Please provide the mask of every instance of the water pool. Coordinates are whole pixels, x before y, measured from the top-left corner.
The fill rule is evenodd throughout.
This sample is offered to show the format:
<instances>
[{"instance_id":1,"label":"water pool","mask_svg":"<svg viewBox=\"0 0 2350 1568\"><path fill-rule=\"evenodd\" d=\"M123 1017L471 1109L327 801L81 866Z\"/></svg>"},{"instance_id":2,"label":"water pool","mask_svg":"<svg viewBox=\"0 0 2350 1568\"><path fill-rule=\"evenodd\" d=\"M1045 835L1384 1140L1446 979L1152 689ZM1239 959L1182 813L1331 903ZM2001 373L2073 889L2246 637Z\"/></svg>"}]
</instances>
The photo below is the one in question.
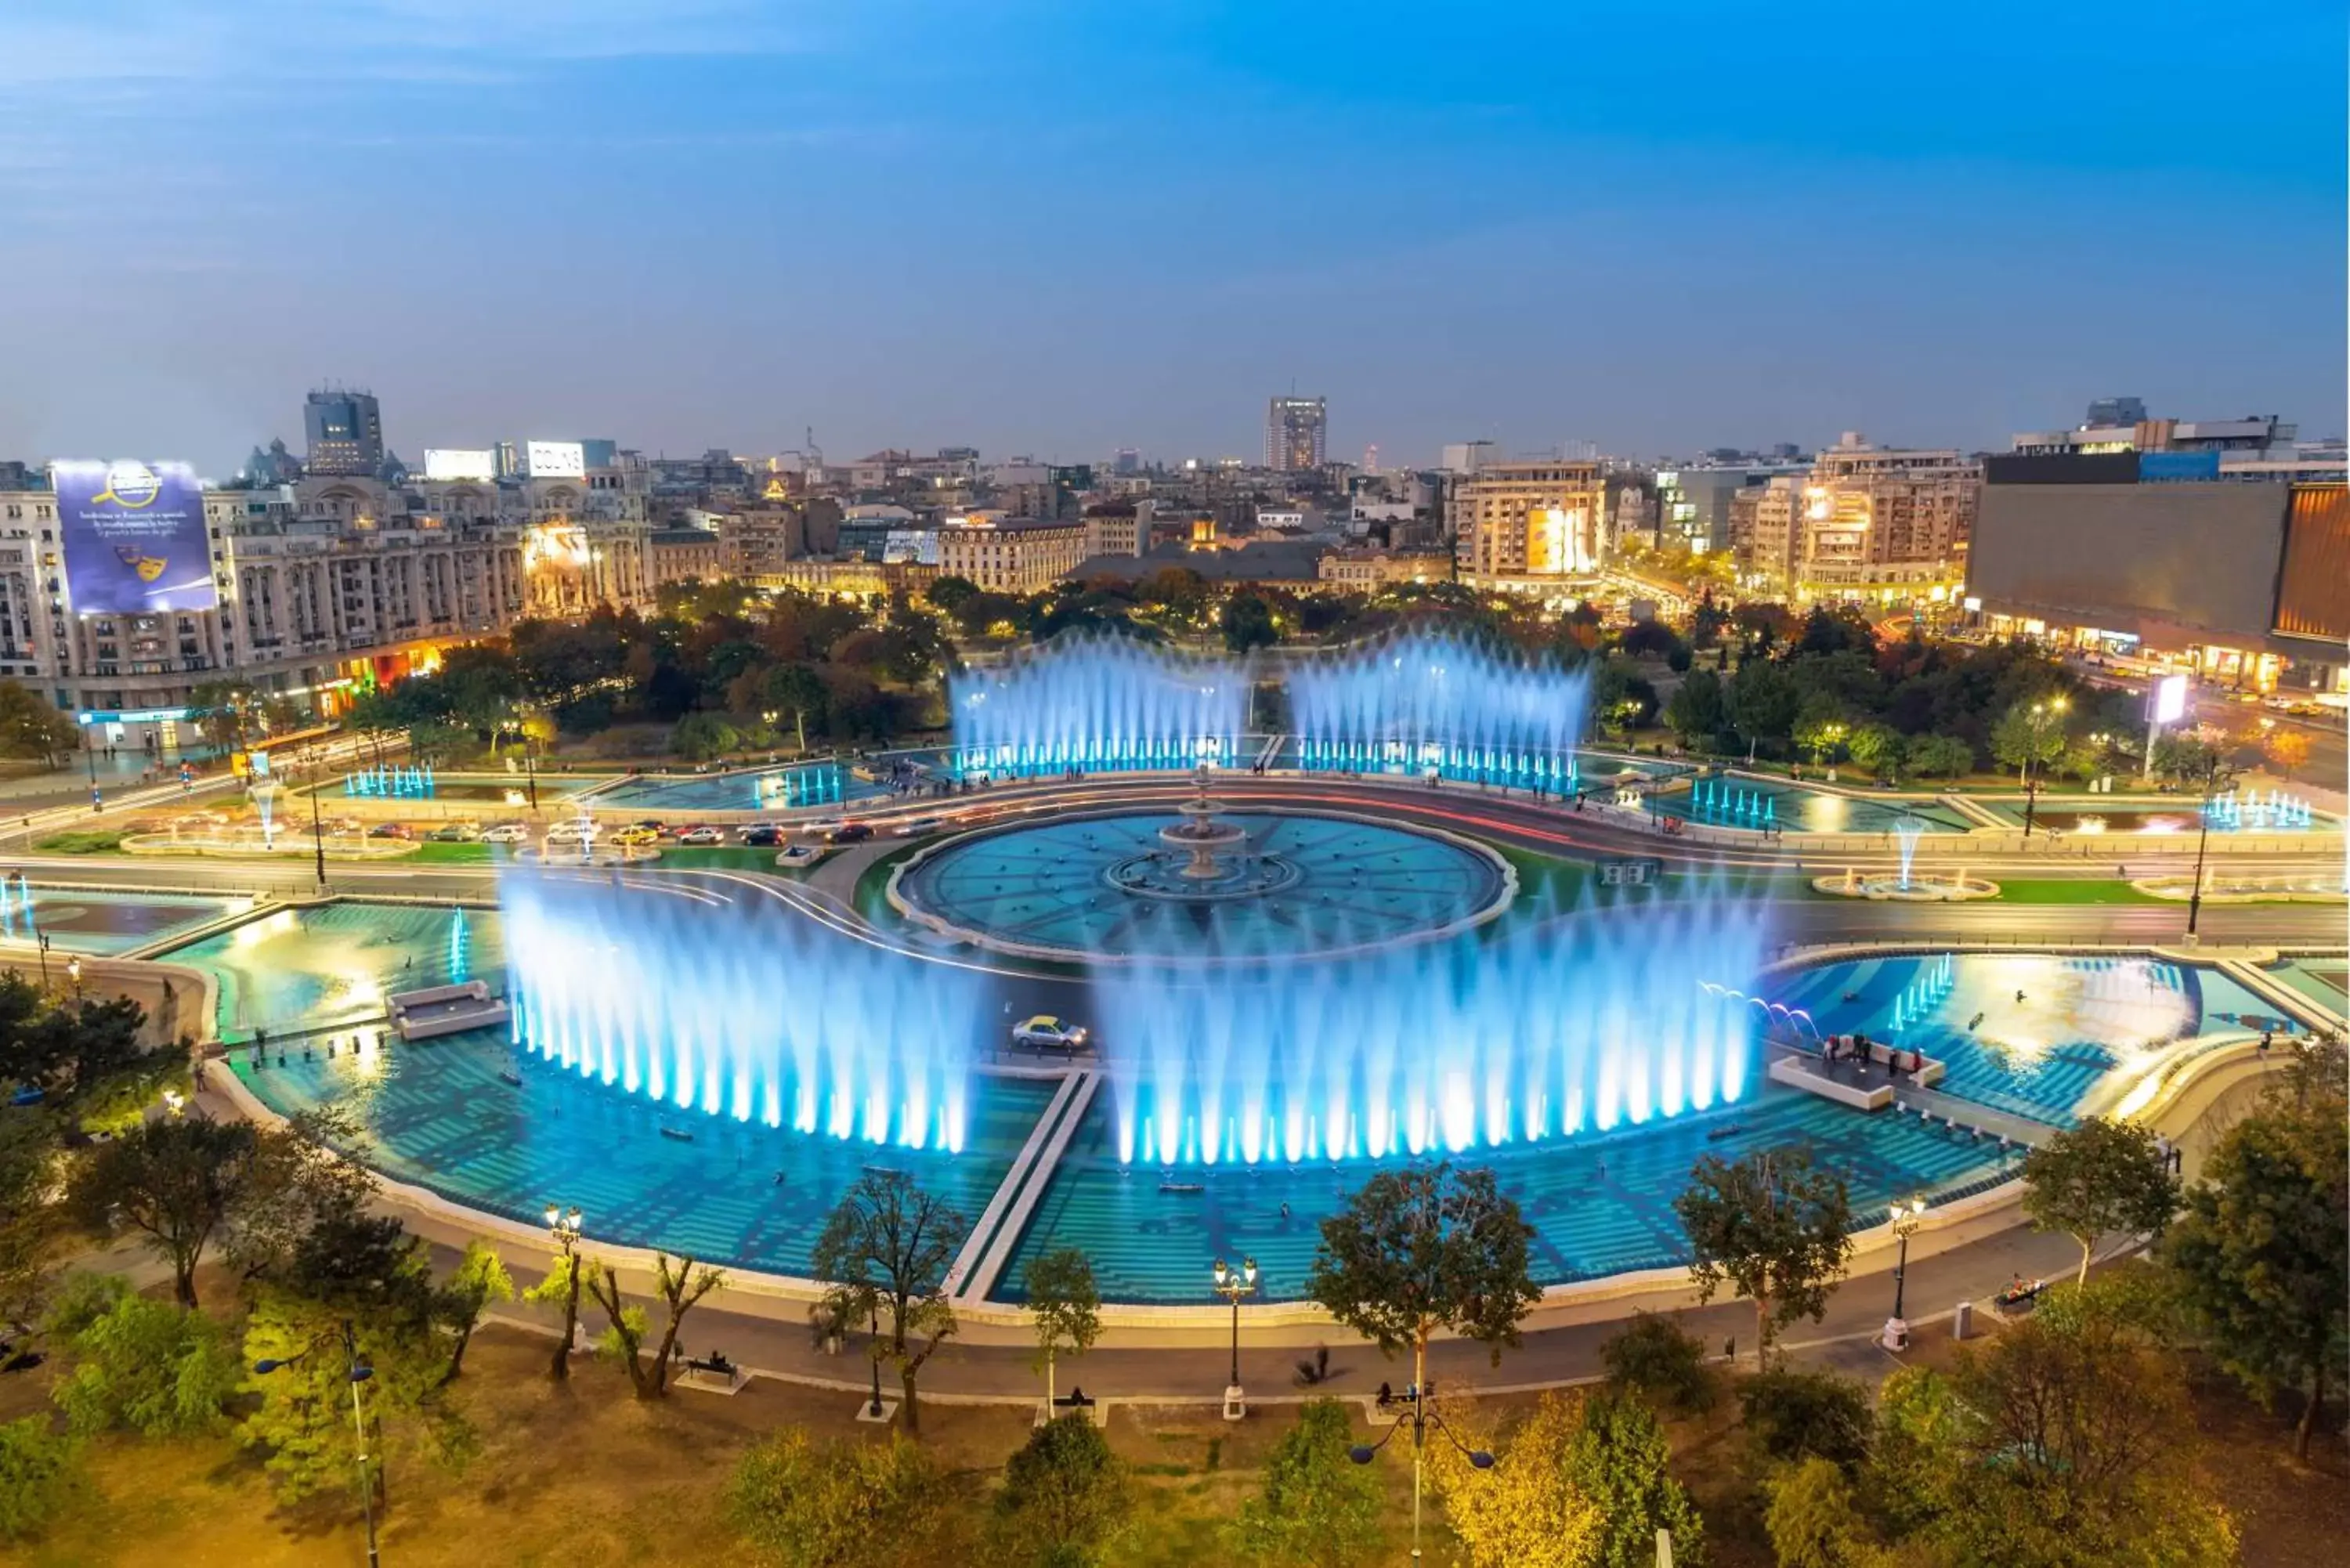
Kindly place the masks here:
<instances>
[{"instance_id":1,"label":"water pool","mask_svg":"<svg viewBox=\"0 0 2350 1568\"><path fill-rule=\"evenodd\" d=\"M1649 798L1651 814L1678 816L1700 825L1806 834L1877 834L1890 837L1904 820L1916 823L1921 832L1934 834L1964 833L1977 826L1960 812L1933 801L1848 794L1773 781L1720 775L1692 781L1691 788Z\"/></svg>"},{"instance_id":2,"label":"water pool","mask_svg":"<svg viewBox=\"0 0 2350 1568\"><path fill-rule=\"evenodd\" d=\"M383 1017L387 994L482 976L502 990L504 957L497 912L446 907L343 902L273 913L169 952L167 961L209 971L218 982L216 1030L223 1042L246 1041L258 1027L279 1038L296 1032L321 1032Z\"/></svg>"},{"instance_id":3,"label":"water pool","mask_svg":"<svg viewBox=\"0 0 2350 1568\"><path fill-rule=\"evenodd\" d=\"M0 941L32 943L46 934L58 951L112 957L155 945L231 916L252 906L250 898L57 888L32 885L28 895L13 885L0 898Z\"/></svg>"}]
</instances>

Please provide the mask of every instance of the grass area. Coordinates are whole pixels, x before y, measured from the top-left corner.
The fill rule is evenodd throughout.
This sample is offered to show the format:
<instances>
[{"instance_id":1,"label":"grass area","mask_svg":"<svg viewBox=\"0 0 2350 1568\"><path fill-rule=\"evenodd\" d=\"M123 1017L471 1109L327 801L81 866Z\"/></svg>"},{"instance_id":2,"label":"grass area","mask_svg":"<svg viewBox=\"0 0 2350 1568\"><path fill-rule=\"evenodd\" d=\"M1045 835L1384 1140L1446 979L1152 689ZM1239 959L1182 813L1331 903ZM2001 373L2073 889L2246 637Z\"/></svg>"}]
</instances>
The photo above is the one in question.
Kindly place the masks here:
<instances>
[{"instance_id":1,"label":"grass area","mask_svg":"<svg viewBox=\"0 0 2350 1568\"><path fill-rule=\"evenodd\" d=\"M2165 899L2142 892L2126 882L2116 880L2075 879L2000 879L2002 900L2012 903L2047 905L2087 904L2091 905L2176 904L2179 901Z\"/></svg>"},{"instance_id":2,"label":"grass area","mask_svg":"<svg viewBox=\"0 0 2350 1568\"><path fill-rule=\"evenodd\" d=\"M426 842L418 844L408 863L421 865L476 865L490 864L506 857L502 852L504 846L479 843Z\"/></svg>"},{"instance_id":3,"label":"grass area","mask_svg":"<svg viewBox=\"0 0 2350 1568\"><path fill-rule=\"evenodd\" d=\"M72 855L91 855L120 852L125 833L124 829L73 831L48 836L36 841L34 848L42 852Z\"/></svg>"},{"instance_id":4,"label":"grass area","mask_svg":"<svg viewBox=\"0 0 2350 1568\"><path fill-rule=\"evenodd\" d=\"M659 867L681 869L713 869L754 871L785 875L800 875L811 867L791 867L777 866L776 857L782 846L763 847L737 846L681 846L671 844L663 846Z\"/></svg>"}]
</instances>

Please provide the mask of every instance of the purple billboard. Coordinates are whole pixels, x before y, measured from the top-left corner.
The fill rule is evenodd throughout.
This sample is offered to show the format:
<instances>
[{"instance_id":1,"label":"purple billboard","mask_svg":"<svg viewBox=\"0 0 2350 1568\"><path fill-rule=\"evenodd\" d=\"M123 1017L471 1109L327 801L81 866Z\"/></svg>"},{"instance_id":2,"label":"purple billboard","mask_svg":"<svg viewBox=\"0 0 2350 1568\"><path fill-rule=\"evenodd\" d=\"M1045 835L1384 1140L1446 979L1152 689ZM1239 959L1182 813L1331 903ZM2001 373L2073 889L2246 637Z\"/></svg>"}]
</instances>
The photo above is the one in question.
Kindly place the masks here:
<instances>
[{"instance_id":1,"label":"purple billboard","mask_svg":"<svg viewBox=\"0 0 2350 1568\"><path fill-rule=\"evenodd\" d=\"M69 598L77 614L131 614L214 609L217 606L200 482L185 463L119 462L57 462L51 465Z\"/></svg>"}]
</instances>

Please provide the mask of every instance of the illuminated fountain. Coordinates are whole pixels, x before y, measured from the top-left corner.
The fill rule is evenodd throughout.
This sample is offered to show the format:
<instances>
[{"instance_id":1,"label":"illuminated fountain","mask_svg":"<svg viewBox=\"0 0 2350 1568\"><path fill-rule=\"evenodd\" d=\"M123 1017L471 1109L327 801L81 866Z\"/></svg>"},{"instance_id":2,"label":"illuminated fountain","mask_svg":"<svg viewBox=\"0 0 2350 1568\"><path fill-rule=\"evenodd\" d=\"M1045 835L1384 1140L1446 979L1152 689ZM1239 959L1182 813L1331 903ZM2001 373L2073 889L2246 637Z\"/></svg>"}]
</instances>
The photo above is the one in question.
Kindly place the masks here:
<instances>
[{"instance_id":1,"label":"illuminated fountain","mask_svg":"<svg viewBox=\"0 0 2350 1568\"><path fill-rule=\"evenodd\" d=\"M1300 766L1309 771L1390 771L1571 791L1578 779L1574 750L1582 738L1587 711L1588 680L1549 662L1496 649L1451 634L1416 630L1344 653L1294 664L1285 681Z\"/></svg>"},{"instance_id":2,"label":"illuminated fountain","mask_svg":"<svg viewBox=\"0 0 2350 1568\"><path fill-rule=\"evenodd\" d=\"M0 874L0 937L30 940L37 937L33 890L22 872Z\"/></svg>"},{"instance_id":3,"label":"illuminated fountain","mask_svg":"<svg viewBox=\"0 0 2350 1568\"><path fill-rule=\"evenodd\" d=\"M953 766L963 774L1021 776L1083 770L1181 769L1235 761L1247 720L1250 683L1243 667L1228 658L1195 656L1118 636L1077 633L1018 655L1000 666L960 671L950 679Z\"/></svg>"},{"instance_id":4,"label":"illuminated fountain","mask_svg":"<svg viewBox=\"0 0 2350 1568\"><path fill-rule=\"evenodd\" d=\"M1125 1162L1178 1166L1249 1165L1459 1152L1641 1124L1738 1100L1744 1091L1755 1016L1731 986L1749 984L1763 960L1764 927L1759 909L1721 891L1685 902L1644 904L1636 921L1587 907L1568 919L1527 919L1493 940L1468 935L1336 961L1222 971L1214 979L1148 969L1105 971L1095 977L1118 1158Z\"/></svg>"},{"instance_id":5,"label":"illuminated fountain","mask_svg":"<svg viewBox=\"0 0 2350 1568\"><path fill-rule=\"evenodd\" d=\"M683 1110L878 1145L962 1150L967 1129L971 1049L983 1013L978 979L963 969L922 964L834 933L767 900L745 906L630 893L589 881L515 876L502 879L507 979L516 1046L553 1065Z\"/></svg>"},{"instance_id":6,"label":"illuminated fountain","mask_svg":"<svg viewBox=\"0 0 2350 1568\"><path fill-rule=\"evenodd\" d=\"M436 789L433 767L428 763L422 765L382 764L359 769L346 775L343 782L345 796L367 798L433 798Z\"/></svg>"},{"instance_id":7,"label":"illuminated fountain","mask_svg":"<svg viewBox=\"0 0 2350 1568\"><path fill-rule=\"evenodd\" d=\"M1764 789L1741 784L1726 777L1717 776L1694 780L1688 797L1689 815L1694 819L1712 824L1768 829L1776 826L1776 794Z\"/></svg>"},{"instance_id":8,"label":"illuminated fountain","mask_svg":"<svg viewBox=\"0 0 2350 1568\"><path fill-rule=\"evenodd\" d=\"M2312 811L2308 801L2276 789L2238 791L2212 797L2203 804L2205 823L2213 829L2266 831L2305 829L2312 826Z\"/></svg>"},{"instance_id":9,"label":"illuminated fountain","mask_svg":"<svg viewBox=\"0 0 2350 1568\"><path fill-rule=\"evenodd\" d=\"M1960 901L1997 897L2001 890L1995 883L1970 877L1961 868L1954 870L1947 879L1938 881L1912 874L1917 845L1927 830L1926 823L1905 811L1893 822L1892 830L1899 850L1898 871L1897 877L1862 877L1856 868L1848 867L1841 877L1817 877L1813 884L1816 890L1848 897L1908 901Z\"/></svg>"}]
</instances>

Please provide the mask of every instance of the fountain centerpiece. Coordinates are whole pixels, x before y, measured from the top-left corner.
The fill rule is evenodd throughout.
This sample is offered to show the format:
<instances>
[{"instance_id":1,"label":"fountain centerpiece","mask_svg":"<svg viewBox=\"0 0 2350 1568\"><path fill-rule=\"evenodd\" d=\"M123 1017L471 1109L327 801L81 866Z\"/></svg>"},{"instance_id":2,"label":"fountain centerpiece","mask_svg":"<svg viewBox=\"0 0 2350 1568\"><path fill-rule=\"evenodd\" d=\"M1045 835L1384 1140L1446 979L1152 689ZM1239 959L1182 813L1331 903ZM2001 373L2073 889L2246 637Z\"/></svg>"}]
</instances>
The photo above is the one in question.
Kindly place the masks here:
<instances>
[{"instance_id":1,"label":"fountain centerpiece","mask_svg":"<svg viewBox=\"0 0 2350 1568\"><path fill-rule=\"evenodd\" d=\"M1179 875L1193 881L1214 881L1224 877L1225 870L1216 853L1246 842L1246 829L1217 819L1216 814L1225 804L1209 797L1207 771L1202 767L1195 773L1196 796L1177 808L1182 821L1159 829L1159 837L1172 847L1188 852L1189 859Z\"/></svg>"}]
</instances>

